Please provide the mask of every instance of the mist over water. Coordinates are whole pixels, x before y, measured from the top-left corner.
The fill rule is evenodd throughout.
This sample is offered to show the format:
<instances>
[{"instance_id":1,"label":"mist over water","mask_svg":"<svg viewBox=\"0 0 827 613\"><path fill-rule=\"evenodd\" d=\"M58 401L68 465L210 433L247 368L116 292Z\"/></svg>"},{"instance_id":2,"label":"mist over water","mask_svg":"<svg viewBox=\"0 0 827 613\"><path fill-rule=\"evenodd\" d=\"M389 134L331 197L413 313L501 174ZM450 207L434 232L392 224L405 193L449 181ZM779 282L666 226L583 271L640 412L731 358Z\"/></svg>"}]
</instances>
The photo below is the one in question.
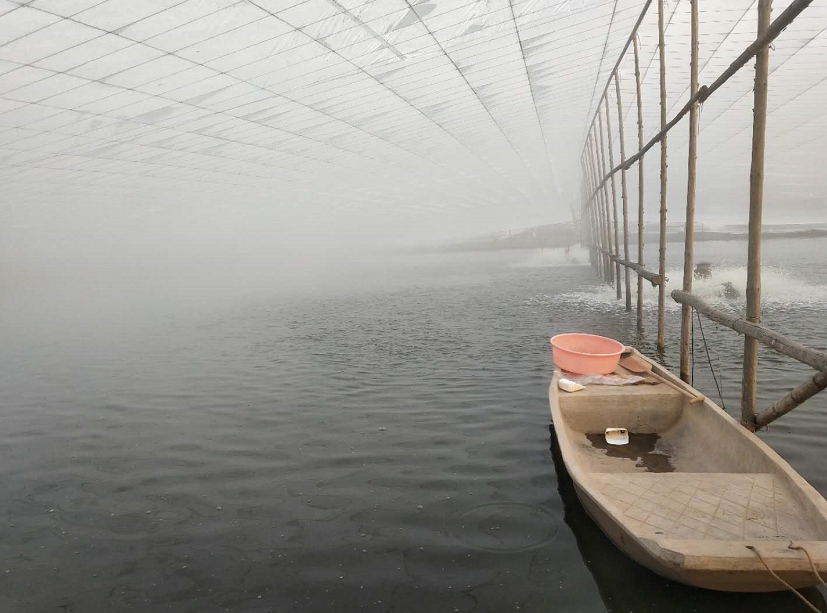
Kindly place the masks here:
<instances>
[{"instance_id":1,"label":"mist over water","mask_svg":"<svg viewBox=\"0 0 827 613\"><path fill-rule=\"evenodd\" d=\"M648 573L618 553L590 521L556 472L549 446L547 387L552 370L549 336L576 329L609 335L655 356L653 295L646 294L646 331L640 335L611 289L593 277L585 249L427 254L313 248L286 260L261 247L239 247L240 253L211 259L105 263L97 267L53 266L49 274L5 278L8 296L0 309L0 383L4 396L4 428L0 437L2 518L6 529L0 552L0 601L3 611L429 611L444 610L613 611L802 611L790 594L738 598L681 587ZM825 332L811 325L827 312L819 258L824 242L791 241L766 249L765 317L773 326L818 348L827 345ZM827 492L819 445L827 433L824 400L817 397L761 435L821 492ZM742 339L705 321L706 342L729 410L737 412ZM745 244L705 245L714 277L697 287L704 296L736 311L743 305L717 296L717 283L730 279L737 287L742 269L736 256ZM809 373L787 359L762 351L760 401L768 404ZM697 335L695 384L714 399L718 395ZM669 308L667 365L676 364L678 310ZM675 261L669 263L671 285L679 278Z\"/></svg>"},{"instance_id":2,"label":"mist over water","mask_svg":"<svg viewBox=\"0 0 827 613\"><path fill-rule=\"evenodd\" d=\"M667 300L667 351L654 350L656 291L646 285L644 331L588 266L588 251L576 244L597 178L659 132L658 101L665 77L670 118L691 98L692 1L564 0L0 0L0 613L436 612L772 612L805 610L789 593L749 596L705 593L662 580L620 554L584 513L553 454L547 393L552 367L549 336L581 330L615 337L675 368L679 308ZM772 38L763 179L763 219L776 239L764 242L764 321L815 348L827 349L827 238L779 239L789 223L826 225L824 45L827 3L781 1L773 18L807 9ZM733 242L697 242L695 260L712 262L712 276L695 284L697 293L723 310L743 312L746 244L741 238L749 204L755 72L751 60L702 102L698 120L697 217ZM669 132L667 160L652 150L602 188L652 230L669 202L669 236L678 239L689 170L685 123ZM700 9L698 83L712 84L756 36L756 2L708 2ZM827 490L821 450L827 433L827 393L760 434L824 494ZM737 413L743 341L733 331L697 321L693 382ZM766 407L812 371L771 352L761 351L759 402ZM682 247L668 246L668 290L680 287ZM460 252L475 248L567 243L569 249ZM646 265L653 270L658 246L646 244ZM821 591L807 596L827 612ZM668 160L668 185L656 181Z\"/></svg>"}]
</instances>

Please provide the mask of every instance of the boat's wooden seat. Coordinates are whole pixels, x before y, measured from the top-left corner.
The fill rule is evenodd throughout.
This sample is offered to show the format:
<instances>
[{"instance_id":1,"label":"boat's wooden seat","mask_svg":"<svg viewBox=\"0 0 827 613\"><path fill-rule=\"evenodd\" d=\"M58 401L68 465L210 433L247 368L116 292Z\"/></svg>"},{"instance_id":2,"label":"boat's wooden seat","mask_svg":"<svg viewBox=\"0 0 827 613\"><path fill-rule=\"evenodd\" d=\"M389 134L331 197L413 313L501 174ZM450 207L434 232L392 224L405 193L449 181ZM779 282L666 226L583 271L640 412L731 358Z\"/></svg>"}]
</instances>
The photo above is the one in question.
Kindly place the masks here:
<instances>
[{"instance_id":1,"label":"boat's wooden seat","mask_svg":"<svg viewBox=\"0 0 827 613\"><path fill-rule=\"evenodd\" d=\"M617 515L636 536L660 541L666 538L734 540L767 539L818 540L822 537L815 526L806 520L807 516L793 494L777 476L761 473L631 473L589 473L589 478L607 508Z\"/></svg>"},{"instance_id":2,"label":"boat's wooden seat","mask_svg":"<svg viewBox=\"0 0 827 613\"><path fill-rule=\"evenodd\" d=\"M569 394L560 397L560 405L568 426L577 432L586 433L604 432L607 427L624 427L635 433L657 433L666 430L678 420L684 405L685 397L675 390L663 384L657 385L613 386L592 385L574 394Z\"/></svg>"}]
</instances>

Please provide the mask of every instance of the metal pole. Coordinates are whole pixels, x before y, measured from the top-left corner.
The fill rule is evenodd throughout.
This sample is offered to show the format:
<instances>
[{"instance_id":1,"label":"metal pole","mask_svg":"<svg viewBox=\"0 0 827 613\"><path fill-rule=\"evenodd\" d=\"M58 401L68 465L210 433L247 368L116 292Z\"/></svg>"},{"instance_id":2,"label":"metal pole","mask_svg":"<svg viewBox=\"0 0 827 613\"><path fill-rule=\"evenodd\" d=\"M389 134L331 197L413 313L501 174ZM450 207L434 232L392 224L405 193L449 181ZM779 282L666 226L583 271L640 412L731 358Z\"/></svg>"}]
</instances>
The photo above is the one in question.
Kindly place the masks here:
<instances>
[{"instance_id":1,"label":"metal pole","mask_svg":"<svg viewBox=\"0 0 827 613\"><path fill-rule=\"evenodd\" d=\"M621 175L622 206L624 250L624 259L629 262L629 240L628 217L628 198L626 178L625 157L625 137L623 119L623 111L619 81L619 75L615 72L615 81L616 95L618 110L618 122L620 153L622 169ZM626 308L627 313L631 311L631 292L630 269L624 266L625 274Z\"/></svg>"},{"instance_id":2,"label":"metal pole","mask_svg":"<svg viewBox=\"0 0 827 613\"><path fill-rule=\"evenodd\" d=\"M638 193L638 262L639 266L644 266L644 159L642 155L638 161L639 186ZM637 35L633 39L634 51L638 124L638 148L642 149L644 142L644 134L641 87L641 80L638 41ZM637 308L637 329L643 329L643 279L638 275Z\"/></svg>"},{"instance_id":3,"label":"metal pole","mask_svg":"<svg viewBox=\"0 0 827 613\"><path fill-rule=\"evenodd\" d=\"M765 139L766 130L769 51L769 46L765 46L756 56L756 68L754 92L754 112L750 182L750 195L746 307L746 320L758 325L761 321L761 234L763 199ZM758 344L756 340L746 336L744 348L743 375L741 405L741 422L752 432L755 428L755 415ZM771 0L759 0L758 9L758 35L760 36L769 26L771 18Z\"/></svg>"},{"instance_id":4,"label":"metal pole","mask_svg":"<svg viewBox=\"0 0 827 613\"><path fill-rule=\"evenodd\" d=\"M619 257L619 229L617 199L615 173L612 171L611 178L612 207L613 219L614 255ZM607 136L606 140L609 153L609 169L614 168L612 133L609 107L608 94L605 99L606 117ZM618 301L622 298L620 265L615 259L615 270L617 297Z\"/></svg>"},{"instance_id":5,"label":"metal pole","mask_svg":"<svg viewBox=\"0 0 827 613\"><path fill-rule=\"evenodd\" d=\"M687 191L683 284L683 291L692 292L694 261L693 255L695 235L696 173L697 167L698 101L691 106L689 117L689 133ZM680 358L680 376L683 381L689 382L691 377L692 307L683 303L682 308ZM690 96L694 96L698 89L698 59L699 45L698 0L690 0L691 8L691 89Z\"/></svg>"},{"instance_id":6,"label":"metal pole","mask_svg":"<svg viewBox=\"0 0 827 613\"><path fill-rule=\"evenodd\" d=\"M665 134L661 141L660 180L660 210L659 239L659 276L665 280L666 234L667 204L667 138ZM666 95L665 31L664 26L664 0L658 0L659 57L660 80L660 121L661 129L665 129L667 112ZM658 315L657 348L663 350L665 346L665 283L661 283L658 288Z\"/></svg>"}]
</instances>

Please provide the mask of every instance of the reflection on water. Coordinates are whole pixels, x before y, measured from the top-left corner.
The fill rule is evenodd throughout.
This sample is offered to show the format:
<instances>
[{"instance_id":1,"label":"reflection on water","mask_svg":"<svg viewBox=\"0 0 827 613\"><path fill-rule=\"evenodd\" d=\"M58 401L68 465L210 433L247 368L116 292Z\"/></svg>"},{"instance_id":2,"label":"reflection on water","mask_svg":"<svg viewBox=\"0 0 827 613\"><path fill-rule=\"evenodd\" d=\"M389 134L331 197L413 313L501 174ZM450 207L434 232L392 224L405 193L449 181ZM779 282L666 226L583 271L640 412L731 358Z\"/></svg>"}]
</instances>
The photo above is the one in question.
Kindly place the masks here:
<instances>
[{"instance_id":1,"label":"reflection on water","mask_svg":"<svg viewBox=\"0 0 827 613\"><path fill-rule=\"evenodd\" d=\"M614 613L688 613L725 611L735 613L792 613L812 611L792 594L784 591L758 594L726 593L690 587L662 577L637 564L616 547L591 518L578 499L574 485L564 465L553 426L550 426L550 448L558 482L558 491L563 502L565 523L573 533L584 562L594 578L607 611ZM827 604L821 592L815 588L800 590L819 610L827 612Z\"/></svg>"}]
</instances>

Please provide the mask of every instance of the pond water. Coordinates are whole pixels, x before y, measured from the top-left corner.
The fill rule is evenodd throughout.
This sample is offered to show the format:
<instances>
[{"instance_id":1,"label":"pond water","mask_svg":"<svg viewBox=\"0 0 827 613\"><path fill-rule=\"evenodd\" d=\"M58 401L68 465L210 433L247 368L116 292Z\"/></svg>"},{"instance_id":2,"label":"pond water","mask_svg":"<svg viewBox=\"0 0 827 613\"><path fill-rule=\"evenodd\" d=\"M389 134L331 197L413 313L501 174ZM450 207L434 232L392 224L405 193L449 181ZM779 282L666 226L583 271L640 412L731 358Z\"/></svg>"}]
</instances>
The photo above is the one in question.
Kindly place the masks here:
<instances>
[{"instance_id":1,"label":"pond water","mask_svg":"<svg viewBox=\"0 0 827 613\"><path fill-rule=\"evenodd\" d=\"M387 257L382 264L297 293L262 278L256 291L229 299L214 288L189 291L147 277L135 282L8 287L0 310L2 415L0 433L0 608L4 613L127 611L219 612L358 611L535 611L574 612L747 611L751 613L806 610L788 593L752 596L713 593L677 585L642 569L616 550L585 514L552 452L546 389L553 369L547 338L568 330L610 335L655 357L654 292L647 290L647 324L644 332L587 267L553 251ZM765 318L770 325L817 348L827 348L827 285L822 266L827 241L769 241L765 246ZM823 494L827 494L823 441L827 435L827 399L818 397L760 434ZM715 262L713 277L699 285L698 292L726 308L743 309L742 300L723 297L723 282L744 287L743 243L700 243L698 258ZM728 410L737 414L742 339L704 320L705 343ZM809 369L768 351L761 352L759 400L768 405L807 375ZM718 397L699 330L694 382L713 399ZM679 308L669 305L669 350L659 359L675 367ZM826 611L822 594L810 589L807 596ZM681 276L670 264L672 284Z\"/></svg>"}]
</instances>

